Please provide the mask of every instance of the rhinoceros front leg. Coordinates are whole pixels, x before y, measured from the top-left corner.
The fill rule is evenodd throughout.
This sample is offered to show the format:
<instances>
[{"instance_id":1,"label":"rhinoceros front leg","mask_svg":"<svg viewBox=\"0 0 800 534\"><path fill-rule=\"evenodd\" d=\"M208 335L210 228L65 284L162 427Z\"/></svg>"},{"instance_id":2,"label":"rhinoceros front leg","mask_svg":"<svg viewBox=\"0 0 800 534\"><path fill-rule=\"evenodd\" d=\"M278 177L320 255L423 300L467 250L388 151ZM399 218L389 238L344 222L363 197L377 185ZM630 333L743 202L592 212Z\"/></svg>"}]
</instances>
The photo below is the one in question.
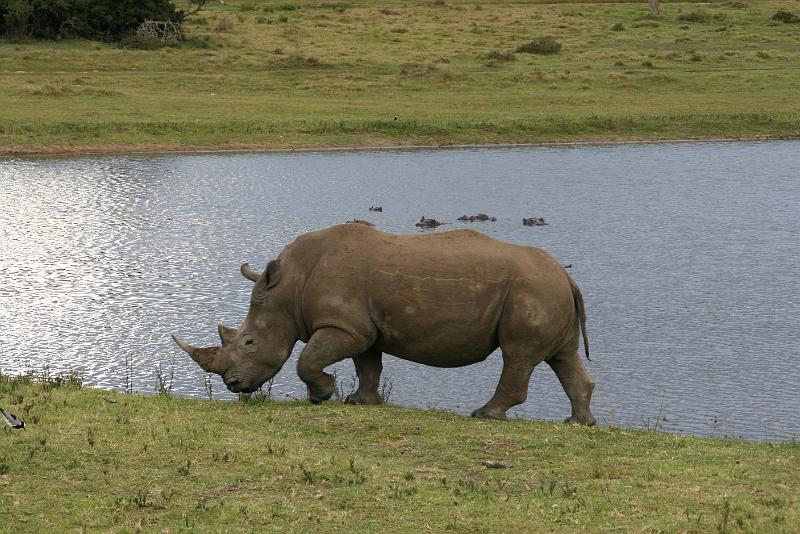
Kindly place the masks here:
<instances>
[{"instance_id":1,"label":"rhinoceros front leg","mask_svg":"<svg viewBox=\"0 0 800 534\"><path fill-rule=\"evenodd\" d=\"M317 404L330 398L333 394L335 387L335 380L333 376L323 371L326 367L346 358L354 357L364 352L369 346L368 342L354 338L351 334L334 327L328 327L316 331L311 337L301 353L297 367L298 376L308 385L309 399L312 403Z\"/></svg>"},{"instance_id":2,"label":"rhinoceros front leg","mask_svg":"<svg viewBox=\"0 0 800 534\"><path fill-rule=\"evenodd\" d=\"M472 412L471 417L507 420L506 411L513 406L523 403L527 397L529 381L534 368L541 359L532 359L528 357L513 355L504 350L503 355L504 363L500 379L493 397L482 407Z\"/></svg>"},{"instance_id":3,"label":"rhinoceros front leg","mask_svg":"<svg viewBox=\"0 0 800 534\"><path fill-rule=\"evenodd\" d=\"M572 414L565 422L592 426L597 423L590 411L590 401L594 386L594 382L586 370L577 351L570 351L559 354L547 361L556 374L570 400Z\"/></svg>"},{"instance_id":4,"label":"rhinoceros front leg","mask_svg":"<svg viewBox=\"0 0 800 534\"><path fill-rule=\"evenodd\" d=\"M382 366L382 352L373 348L366 352L353 358L359 382L357 391L347 397L346 402L350 404L364 404L373 405L382 404L383 400L378 391Z\"/></svg>"}]
</instances>

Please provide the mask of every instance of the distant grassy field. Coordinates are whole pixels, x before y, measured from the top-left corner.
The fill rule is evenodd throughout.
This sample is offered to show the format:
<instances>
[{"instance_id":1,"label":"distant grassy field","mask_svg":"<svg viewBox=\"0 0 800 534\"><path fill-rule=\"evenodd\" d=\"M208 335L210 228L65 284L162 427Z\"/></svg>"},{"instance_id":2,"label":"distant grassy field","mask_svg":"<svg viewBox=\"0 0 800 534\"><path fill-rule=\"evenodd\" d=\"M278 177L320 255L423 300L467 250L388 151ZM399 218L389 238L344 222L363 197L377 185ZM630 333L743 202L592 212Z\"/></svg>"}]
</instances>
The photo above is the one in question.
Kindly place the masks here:
<instances>
[{"instance_id":1,"label":"distant grassy field","mask_svg":"<svg viewBox=\"0 0 800 534\"><path fill-rule=\"evenodd\" d=\"M800 136L800 23L788 24L770 19L780 8L800 13L796 2L739 0L711 4L665 3L660 18L651 18L646 3L556 3L484 1L377 1L331 2L230 0L213 4L186 25L191 41L175 48L147 51L85 41L0 42L0 152L108 150L131 148L376 146L402 144L519 143L549 141ZM515 51L519 46L546 35L562 43L560 52L548 56Z\"/></svg>"},{"instance_id":2,"label":"distant grassy field","mask_svg":"<svg viewBox=\"0 0 800 534\"><path fill-rule=\"evenodd\" d=\"M395 406L367 407L328 402L316 407L302 401L209 401L160 396L121 395L52 381L41 384L0 376L0 404L28 422L27 430L11 430L0 422L0 533L73 531L168 532L495 532L797 532L800 524L800 448L796 443L774 444L698 438L605 427L588 428L541 422L476 420L441 412L406 409ZM486 467L489 461L501 462L501 468Z\"/></svg>"}]
</instances>

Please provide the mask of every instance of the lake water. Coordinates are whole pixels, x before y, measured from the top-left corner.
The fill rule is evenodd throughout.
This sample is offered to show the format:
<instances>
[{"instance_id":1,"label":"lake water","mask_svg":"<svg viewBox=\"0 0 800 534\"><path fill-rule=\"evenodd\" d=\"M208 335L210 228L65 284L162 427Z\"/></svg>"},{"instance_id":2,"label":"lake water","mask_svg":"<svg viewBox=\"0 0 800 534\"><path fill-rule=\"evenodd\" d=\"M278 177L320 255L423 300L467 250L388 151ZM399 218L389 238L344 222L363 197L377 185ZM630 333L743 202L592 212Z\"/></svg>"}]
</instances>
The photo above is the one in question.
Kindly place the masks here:
<instances>
[{"instance_id":1,"label":"lake water","mask_svg":"<svg viewBox=\"0 0 800 534\"><path fill-rule=\"evenodd\" d=\"M246 313L251 285L237 271L244 260L261 268L299 234L357 217L374 222L382 230L413 233L421 215L449 222L442 230L470 227L507 241L543 247L571 269L585 296L593 361L586 364L597 383L592 408L601 425L652 426L659 415L667 417L658 426L668 431L765 439L788 439L799 434L800 307L800 143L791 141L384 151L182 155L0 160L0 369L10 374L49 366L52 372L78 370L90 385L124 391L128 376L135 391L153 392L157 365L174 374L174 393L205 397L204 374L169 338L175 332L198 345L217 344L216 323L238 326ZM502 363L497 352L481 364L459 369L435 369L384 356L385 376L393 385L391 403L468 413L492 396ZM569 415L569 402L551 370L545 364L536 369L527 402L508 413L519 417L557 420ZM274 397L305 397L305 388L294 372L300 345L274 382ZM482 212L497 217L496 223L457 223L456 217ZM548 227L522 227L522 217L545 217ZM354 372L349 360L335 367L346 384ZM214 398L234 398L214 376ZM383 205L383 213L368 212L370 205Z\"/></svg>"}]
</instances>

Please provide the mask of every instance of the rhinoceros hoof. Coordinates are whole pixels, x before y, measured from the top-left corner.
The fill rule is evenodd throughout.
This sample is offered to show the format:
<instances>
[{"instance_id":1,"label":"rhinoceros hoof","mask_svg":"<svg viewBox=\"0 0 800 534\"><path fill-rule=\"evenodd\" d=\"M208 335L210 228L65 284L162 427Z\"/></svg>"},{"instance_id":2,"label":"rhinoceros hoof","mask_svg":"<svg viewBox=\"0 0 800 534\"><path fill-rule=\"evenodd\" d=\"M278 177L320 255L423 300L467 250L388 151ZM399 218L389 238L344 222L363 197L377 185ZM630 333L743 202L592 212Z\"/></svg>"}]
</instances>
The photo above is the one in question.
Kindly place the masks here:
<instances>
[{"instance_id":1,"label":"rhinoceros hoof","mask_svg":"<svg viewBox=\"0 0 800 534\"><path fill-rule=\"evenodd\" d=\"M383 404L383 399L378 395L351 394L347 397L345 402L348 404L361 405L376 405Z\"/></svg>"},{"instance_id":2,"label":"rhinoceros hoof","mask_svg":"<svg viewBox=\"0 0 800 534\"><path fill-rule=\"evenodd\" d=\"M488 419L503 420L507 420L507 416L505 412L502 412L498 410L487 410L482 408L472 412L471 417L475 418Z\"/></svg>"},{"instance_id":3,"label":"rhinoceros hoof","mask_svg":"<svg viewBox=\"0 0 800 534\"><path fill-rule=\"evenodd\" d=\"M319 404L322 402L330 399L334 393L333 388L328 392L320 393L314 388L308 387L308 395L309 401L313 404Z\"/></svg>"},{"instance_id":4,"label":"rhinoceros hoof","mask_svg":"<svg viewBox=\"0 0 800 534\"><path fill-rule=\"evenodd\" d=\"M596 419L592 416L570 416L564 420L565 423L582 425L589 426L594 426L596 423Z\"/></svg>"}]
</instances>

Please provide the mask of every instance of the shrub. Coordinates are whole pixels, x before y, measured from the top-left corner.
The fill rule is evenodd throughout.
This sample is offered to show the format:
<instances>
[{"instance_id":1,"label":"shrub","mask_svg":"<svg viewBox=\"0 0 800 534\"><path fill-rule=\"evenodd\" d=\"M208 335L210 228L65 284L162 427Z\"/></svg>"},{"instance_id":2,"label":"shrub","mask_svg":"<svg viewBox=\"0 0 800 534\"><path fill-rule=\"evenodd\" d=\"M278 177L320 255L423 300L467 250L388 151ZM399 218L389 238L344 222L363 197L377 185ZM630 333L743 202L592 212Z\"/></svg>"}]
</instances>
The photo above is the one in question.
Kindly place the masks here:
<instances>
[{"instance_id":1,"label":"shrub","mask_svg":"<svg viewBox=\"0 0 800 534\"><path fill-rule=\"evenodd\" d=\"M73 36L101 40L117 40L132 33L144 20L173 21L180 21L184 13L176 10L175 5L168 0L0 0L0 33L14 37L24 36L49 39Z\"/></svg>"},{"instance_id":2,"label":"shrub","mask_svg":"<svg viewBox=\"0 0 800 534\"><path fill-rule=\"evenodd\" d=\"M770 19L773 20L785 23L796 23L800 22L800 17L789 11L781 9L776 12Z\"/></svg>"},{"instance_id":3,"label":"shrub","mask_svg":"<svg viewBox=\"0 0 800 534\"><path fill-rule=\"evenodd\" d=\"M523 44L517 47L516 52L519 53L530 53L542 55L557 54L561 48L561 43L552 37L538 37L527 43Z\"/></svg>"},{"instance_id":4,"label":"shrub","mask_svg":"<svg viewBox=\"0 0 800 534\"><path fill-rule=\"evenodd\" d=\"M617 32L626 30L623 24L618 22L619 23L614 24L611 29L613 31L617 31Z\"/></svg>"}]
</instances>

